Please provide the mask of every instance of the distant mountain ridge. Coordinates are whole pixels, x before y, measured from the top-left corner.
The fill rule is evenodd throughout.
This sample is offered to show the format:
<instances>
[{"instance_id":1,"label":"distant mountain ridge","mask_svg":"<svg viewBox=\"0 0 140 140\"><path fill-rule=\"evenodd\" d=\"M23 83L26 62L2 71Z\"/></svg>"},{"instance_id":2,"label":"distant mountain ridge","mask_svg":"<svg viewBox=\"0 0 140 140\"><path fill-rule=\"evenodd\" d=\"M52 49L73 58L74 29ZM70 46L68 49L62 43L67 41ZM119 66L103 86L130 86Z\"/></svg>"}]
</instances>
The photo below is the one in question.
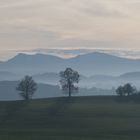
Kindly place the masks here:
<instances>
[{"instance_id":1,"label":"distant mountain ridge","mask_svg":"<svg viewBox=\"0 0 140 140\"><path fill-rule=\"evenodd\" d=\"M33 75L39 73L43 73L47 72L47 73L51 72L58 73L63 70L67 67L71 67L76 70L79 71L80 74L88 76L97 75L120 75L123 73L133 72L136 71L140 71L140 59L136 59L138 60L123 58L103 53L100 53L96 52L94 53L87 54L83 55L80 55L76 57L68 59L61 58L56 56L41 54L30 55L24 54L19 54L13 58L5 62L0 63L0 71L7 71L7 70L11 72L23 74L31 74Z\"/></svg>"},{"instance_id":2,"label":"distant mountain ridge","mask_svg":"<svg viewBox=\"0 0 140 140\"><path fill-rule=\"evenodd\" d=\"M120 78L131 79L139 79L140 81L140 72L131 72L127 73L120 75Z\"/></svg>"},{"instance_id":3,"label":"distant mountain ridge","mask_svg":"<svg viewBox=\"0 0 140 140\"><path fill-rule=\"evenodd\" d=\"M126 73L119 76L103 75L95 75L87 77L87 76L80 75L80 81L78 85L81 87L92 88L90 87L105 88L103 89L107 88L109 89L113 87L116 87L123 84L128 83L126 82L133 83L131 84L138 86L136 87L140 87L140 72L132 72L130 73ZM31 75L36 82L46 84L55 85L59 85L60 83L60 77L58 73L56 73L50 72L52 73L47 73ZM15 81L20 80L26 75L20 75L7 72L0 72L0 81Z\"/></svg>"}]
</instances>

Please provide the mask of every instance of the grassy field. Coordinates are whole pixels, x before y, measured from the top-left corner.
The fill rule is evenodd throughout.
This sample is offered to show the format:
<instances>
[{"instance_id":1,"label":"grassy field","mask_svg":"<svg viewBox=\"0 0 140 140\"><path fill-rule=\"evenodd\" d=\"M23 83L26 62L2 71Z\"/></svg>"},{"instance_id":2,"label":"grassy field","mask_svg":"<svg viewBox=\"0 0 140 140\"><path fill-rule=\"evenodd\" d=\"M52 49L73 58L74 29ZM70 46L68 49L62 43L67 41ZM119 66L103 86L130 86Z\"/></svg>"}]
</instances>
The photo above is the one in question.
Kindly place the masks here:
<instances>
[{"instance_id":1,"label":"grassy field","mask_svg":"<svg viewBox=\"0 0 140 140\"><path fill-rule=\"evenodd\" d=\"M35 100L28 102L19 101L11 102L0 102L0 140L140 140L140 104L131 102L127 103L119 103L115 101L115 97L74 97L70 99L66 98L43 99L39 100Z\"/></svg>"}]
</instances>

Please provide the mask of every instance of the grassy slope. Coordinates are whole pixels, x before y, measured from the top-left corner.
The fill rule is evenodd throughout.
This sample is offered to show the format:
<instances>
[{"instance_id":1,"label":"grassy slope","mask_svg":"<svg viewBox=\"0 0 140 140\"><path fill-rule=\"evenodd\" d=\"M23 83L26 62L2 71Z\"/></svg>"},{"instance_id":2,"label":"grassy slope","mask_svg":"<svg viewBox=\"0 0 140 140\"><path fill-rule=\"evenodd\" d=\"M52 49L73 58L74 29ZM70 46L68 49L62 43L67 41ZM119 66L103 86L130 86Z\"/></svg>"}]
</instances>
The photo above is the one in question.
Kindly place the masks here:
<instances>
[{"instance_id":1,"label":"grassy slope","mask_svg":"<svg viewBox=\"0 0 140 140\"><path fill-rule=\"evenodd\" d=\"M45 99L41 100L34 100L28 103L18 101L16 102L0 102L0 139L3 140L133 140L140 140L140 104L130 103L118 103L114 101L114 97L73 97L70 101L66 98Z\"/></svg>"}]
</instances>

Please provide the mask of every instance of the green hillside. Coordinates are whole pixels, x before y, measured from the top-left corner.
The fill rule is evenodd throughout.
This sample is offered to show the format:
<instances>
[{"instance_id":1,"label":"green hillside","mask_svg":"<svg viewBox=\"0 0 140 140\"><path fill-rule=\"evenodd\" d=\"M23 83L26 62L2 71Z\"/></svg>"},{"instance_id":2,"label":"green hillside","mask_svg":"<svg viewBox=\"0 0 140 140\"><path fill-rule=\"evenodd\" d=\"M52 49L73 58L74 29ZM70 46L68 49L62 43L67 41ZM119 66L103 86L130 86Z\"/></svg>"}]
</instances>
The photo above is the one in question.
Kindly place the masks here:
<instances>
[{"instance_id":1,"label":"green hillside","mask_svg":"<svg viewBox=\"0 0 140 140\"><path fill-rule=\"evenodd\" d=\"M132 103L119 103L115 101L116 97L74 97L70 99L66 98L43 99L39 100L35 100L28 102L17 101L13 102L0 102L0 140L133 140L140 140L140 104Z\"/></svg>"}]
</instances>

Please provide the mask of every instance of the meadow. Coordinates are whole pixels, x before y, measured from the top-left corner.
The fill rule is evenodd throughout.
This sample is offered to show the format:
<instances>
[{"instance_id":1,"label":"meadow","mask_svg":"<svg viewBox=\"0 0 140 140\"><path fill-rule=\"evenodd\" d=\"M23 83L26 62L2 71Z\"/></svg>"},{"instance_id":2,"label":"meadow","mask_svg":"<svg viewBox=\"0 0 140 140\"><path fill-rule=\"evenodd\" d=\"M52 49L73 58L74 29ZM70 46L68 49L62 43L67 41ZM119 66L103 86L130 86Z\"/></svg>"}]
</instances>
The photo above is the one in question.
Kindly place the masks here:
<instances>
[{"instance_id":1,"label":"meadow","mask_svg":"<svg viewBox=\"0 0 140 140\"><path fill-rule=\"evenodd\" d=\"M140 140L140 104L132 102L118 102L115 96L94 96L92 97L74 97L70 98L64 97L59 98L41 99L28 101L16 101L0 102L0 140L133 140Z\"/></svg>"}]
</instances>

